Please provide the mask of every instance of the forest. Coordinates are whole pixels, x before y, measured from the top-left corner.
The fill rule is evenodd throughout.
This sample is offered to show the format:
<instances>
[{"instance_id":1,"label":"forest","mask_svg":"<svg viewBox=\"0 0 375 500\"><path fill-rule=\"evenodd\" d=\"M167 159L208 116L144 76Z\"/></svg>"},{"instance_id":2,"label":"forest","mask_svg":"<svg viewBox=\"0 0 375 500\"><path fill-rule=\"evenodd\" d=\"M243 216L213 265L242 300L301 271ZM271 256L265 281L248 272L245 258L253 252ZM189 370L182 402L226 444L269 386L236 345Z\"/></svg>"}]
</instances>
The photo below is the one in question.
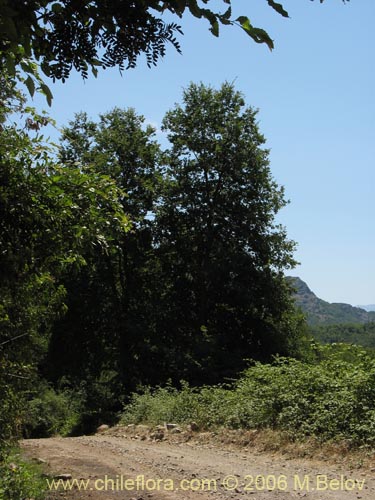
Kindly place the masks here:
<instances>
[{"instance_id":1,"label":"forest","mask_svg":"<svg viewBox=\"0 0 375 500\"><path fill-rule=\"evenodd\" d=\"M270 360L273 355L299 355L302 317L295 309L282 271L295 263L292 254L294 243L288 240L284 228L274 223L275 214L286 204L282 189L273 181L263 138L256 123L256 112L245 105L242 95L227 83L218 90L192 83L185 91L182 104L166 113L163 125L172 147L164 151L155 139L155 131L132 109L110 111L94 122L81 113L65 128L58 148L43 142L42 129L48 118L28 115L26 129L8 125L4 115L2 133L1 209L3 214L1 236L1 302L3 377L7 397L23 394L27 400L40 393L39 384L63 391L81 391L84 406L80 428L90 431L103 420L112 420L126 399L140 385L155 385L183 380L195 385L217 383L240 373L246 366L245 359ZM18 99L19 113L29 113ZM4 410L2 418L9 420Z\"/></svg>"}]
</instances>

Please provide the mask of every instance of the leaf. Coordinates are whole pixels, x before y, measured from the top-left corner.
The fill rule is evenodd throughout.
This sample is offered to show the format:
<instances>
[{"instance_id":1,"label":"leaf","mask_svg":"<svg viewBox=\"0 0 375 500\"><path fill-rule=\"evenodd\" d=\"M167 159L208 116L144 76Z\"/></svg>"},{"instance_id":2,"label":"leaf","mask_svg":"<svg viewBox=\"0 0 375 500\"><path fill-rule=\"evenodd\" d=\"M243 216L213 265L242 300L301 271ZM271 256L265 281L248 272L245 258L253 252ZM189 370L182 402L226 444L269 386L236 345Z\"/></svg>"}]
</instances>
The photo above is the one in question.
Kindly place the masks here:
<instances>
[{"instance_id":1,"label":"leaf","mask_svg":"<svg viewBox=\"0 0 375 500\"><path fill-rule=\"evenodd\" d=\"M16 73L15 61L11 54L6 56L6 60L5 63L7 71L10 76L14 76Z\"/></svg>"},{"instance_id":2,"label":"leaf","mask_svg":"<svg viewBox=\"0 0 375 500\"><path fill-rule=\"evenodd\" d=\"M48 105L51 106L52 102L53 96L50 89L49 88L45 83L41 83L40 88L41 91L45 96L47 100Z\"/></svg>"},{"instance_id":3,"label":"leaf","mask_svg":"<svg viewBox=\"0 0 375 500\"><path fill-rule=\"evenodd\" d=\"M289 18L289 14L288 13L283 7L280 3L278 3L273 0L268 0L268 4L277 12L284 17Z\"/></svg>"},{"instance_id":4,"label":"leaf","mask_svg":"<svg viewBox=\"0 0 375 500\"><path fill-rule=\"evenodd\" d=\"M54 3L51 7L52 10L55 14L59 14L63 9L62 5L58 3Z\"/></svg>"},{"instance_id":5,"label":"leaf","mask_svg":"<svg viewBox=\"0 0 375 500\"><path fill-rule=\"evenodd\" d=\"M23 71L32 75L37 76L37 70L38 68L36 64L25 59L19 63Z\"/></svg>"},{"instance_id":6,"label":"leaf","mask_svg":"<svg viewBox=\"0 0 375 500\"><path fill-rule=\"evenodd\" d=\"M33 80L29 75L25 81L25 84L28 90L31 97L33 97L35 92L35 84Z\"/></svg>"},{"instance_id":7,"label":"leaf","mask_svg":"<svg viewBox=\"0 0 375 500\"><path fill-rule=\"evenodd\" d=\"M215 21L211 26L210 30L213 35L217 37L219 36L219 25L217 21Z\"/></svg>"},{"instance_id":8,"label":"leaf","mask_svg":"<svg viewBox=\"0 0 375 500\"><path fill-rule=\"evenodd\" d=\"M17 29L12 17L6 17L4 21L1 26L2 31L9 37L9 40L16 41L17 41L18 37Z\"/></svg>"},{"instance_id":9,"label":"leaf","mask_svg":"<svg viewBox=\"0 0 375 500\"><path fill-rule=\"evenodd\" d=\"M265 43L271 51L274 47L273 41L265 30L252 26L249 19L245 16L241 16L235 20L240 23L243 30L257 43Z\"/></svg>"},{"instance_id":10,"label":"leaf","mask_svg":"<svg viewBox=\"0 0 375 500\"><path fill-rule=\"evenodd\" d=\"M224 19L229 20L231 16L232 12L231 5L227 10L221 17L221 19Z\"/></svg>"},{"instance_id":11,"label":"leaf","mask_svg":"<svg viewBox=\"0 0 375 500\"><path fill-rule=\"evenodd\" d=\"M189 5L189 9L193 16L200 18L202 17L202 9L200 9L198 5L196 0L190 0L188 4Z\"/></svg>"}]
</instances>

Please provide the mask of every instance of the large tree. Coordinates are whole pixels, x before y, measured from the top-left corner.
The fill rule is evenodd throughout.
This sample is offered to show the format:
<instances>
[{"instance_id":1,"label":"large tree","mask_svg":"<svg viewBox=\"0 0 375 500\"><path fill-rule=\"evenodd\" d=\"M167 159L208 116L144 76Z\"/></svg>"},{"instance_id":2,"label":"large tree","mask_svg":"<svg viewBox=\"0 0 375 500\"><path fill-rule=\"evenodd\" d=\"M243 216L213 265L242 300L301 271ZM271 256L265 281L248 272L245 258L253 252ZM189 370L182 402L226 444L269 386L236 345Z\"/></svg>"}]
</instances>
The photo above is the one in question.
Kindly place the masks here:
<instances>
[{"instance_id":1,"label":"large tree","mask_svg":"<svg viewBox=\"0 0 375 500\"><path fill-rule=\"evenodd\" d=\"M299 326L283 271L294 265L293 255L294 243L288 240L284 228L274 222L276 214L286 204L283 191L272 178L267 152L256 122L256 111L246 107L242 95L225 83L219 91L200 85L192 85L185 91L182 105L167 113L163 123L171 145L170 151L161 152L155 140L152 128L143 126L143 119L132 110L116 109L101 116L97 124L81 114L65 129L60 156L64 163L90 165L97 173L110 175L129 196L122 199L123 208L133 221L132 229L115 242L116 252L91 255L78 274L68 273L63 281L68 292L68 312L55 326L46 371L55 381L67 371L76 382L83 376L98 378L103 371L113 372L112 384L119 394L133 390L139 383L151 385L184 379L197 384L221 381L226 376L233 376L245 366L245 358L267 359L274 354L295 354L298 349ZM84 362L78 353L87 351ZM69 338L62 350L60 341ZM108 402L116 406L116 399Z\"/></svg>"},{"instance_id":2,"label":"large tree","mask_svg":"<svg viewBox=\"0 0 375 500\"><path fill-rule=\"evenodd\" d=\"M227 83L218 90L202 85L191 84L184 93L182 106L178 105L166 115L163 124L172 147L165 158L164 189L156 215L156 233L155 248L160 260L164 282L163 290L164 314L159 328L169 345L174 346L175 356L181 367L185 365L190 377L195 369L197 377L211 382L226 373L232 375L242 367L245 357L266 358L273 354L293 354L298 335L289 291L282 271L294 266L293 252L294 243L287 239L285 228L275 223L275 216L286 203L283 190L272 178L267 151L256 121L256 111L245 105L243 96Z\"/></svg>"},{"instance_id":3,"label":"large tree","mask_svg":"<svg viewBox=\"0 0 375 500\"><path fill-rule=\"evenodd\" d=\"M98 252L87 257L88 265L75 274L67 273L64 279L65 286L68 291L68 312L55 326L45 373L56 382L64 373L76 382L83 378L94 380L100 378L102 372L107 371L115 374L111 382L116 388L118 397L126 391L134 390L140 381L150 383L154 380L147 375L154 370L153 364L147 361L150 347L155 342L149 338L152 321L152 307L150 303L150 280L153 273L152 218L161 152L155 138L155 130L149 125L144 124L145 119L132 109L123 110L117 108L100 116L98 122L90 120L86 114L78 114L64 131L60 151L60 159L65 164L79 163L88 166L98 173L110 176L125 193L121 201L123 209L132 221L132 229L111 244L117 249L104 255ZM112 407L118 405L118 398L108 402ZM87 353L82 360L82 350Z\"/></svg>"}]
</instances>

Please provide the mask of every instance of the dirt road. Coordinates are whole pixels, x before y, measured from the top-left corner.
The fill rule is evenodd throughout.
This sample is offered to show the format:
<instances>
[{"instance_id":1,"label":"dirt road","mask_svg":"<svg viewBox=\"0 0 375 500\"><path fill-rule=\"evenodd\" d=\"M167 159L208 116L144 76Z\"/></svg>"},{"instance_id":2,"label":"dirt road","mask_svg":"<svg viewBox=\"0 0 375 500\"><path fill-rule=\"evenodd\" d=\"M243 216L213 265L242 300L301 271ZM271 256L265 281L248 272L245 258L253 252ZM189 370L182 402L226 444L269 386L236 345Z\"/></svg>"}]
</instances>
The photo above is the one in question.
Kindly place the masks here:
<instances>
[{"instance_id":1,"label":"dirt road","mask_svg":"<svg viewBox=\"0 0 375 500\"><path fill-rule=\"evenodd\" d=\"M51 492L50 498L76 500L141 500L205 500L216 498L223 500L235 499L240 500L283 500L297 498L309 500L375 500L375 468L360 469L356 468L350 469L344 465L329 465L325 462L314 462L301 459L289 460L281 456L255 452L251 447L233 449L217 444L150 439L144 435L109 434L72 438L54 438L23 441L22 446L27 457L44 460L47 474L55 477L56 482L61 475L58 491ZM78 481L71 491L64 491L63 486L70 488L73 480Z\"/></svg>"}]
</instances>

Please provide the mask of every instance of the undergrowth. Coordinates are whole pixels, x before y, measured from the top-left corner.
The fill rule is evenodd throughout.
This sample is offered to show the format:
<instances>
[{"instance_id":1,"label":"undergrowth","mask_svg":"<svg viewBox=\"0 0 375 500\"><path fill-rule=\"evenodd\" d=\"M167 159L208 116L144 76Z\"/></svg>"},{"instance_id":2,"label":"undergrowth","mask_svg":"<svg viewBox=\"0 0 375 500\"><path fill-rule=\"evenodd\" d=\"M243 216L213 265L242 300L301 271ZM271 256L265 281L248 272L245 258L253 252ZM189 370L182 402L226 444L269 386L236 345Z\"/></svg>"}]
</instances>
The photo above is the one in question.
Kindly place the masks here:
<instances>
[{"instance_id":1,"label":"undergrowth","mask_svg":"<svg viewBox=\"0 0 375 500\"><path fill-rule=\"evenodd\" d=\"M13 450L4 460L0 462L0 500L17 500L26 499L41 500L45 498L46 490L46 482L41 473L40 466L21 459L17 450Z\"/></svg>"},{"instance_id":2,"label":"undergrowth","mask_svg":"<svg viewBox=\"0 0 375 500\"><path fill-rule=\"evenodd\" d=\"M193 388L184 382L179 390L170 386L144 389L141 393L134 394L130 403L124 409L121 423L144 423L152 425L167 422L188 423L194 421L202 429L210 430L220 427L232 429L269 429L285 431L292 440L313 437L321 442L345 440L350 447L366 446L375 448L375 359L360 347L341 344L326 346L313 346L314 356L308 363L288 358L277 358L270 364L253 363L242 375L239 380L231 385Z\"/></svg>"}]
</instances>

